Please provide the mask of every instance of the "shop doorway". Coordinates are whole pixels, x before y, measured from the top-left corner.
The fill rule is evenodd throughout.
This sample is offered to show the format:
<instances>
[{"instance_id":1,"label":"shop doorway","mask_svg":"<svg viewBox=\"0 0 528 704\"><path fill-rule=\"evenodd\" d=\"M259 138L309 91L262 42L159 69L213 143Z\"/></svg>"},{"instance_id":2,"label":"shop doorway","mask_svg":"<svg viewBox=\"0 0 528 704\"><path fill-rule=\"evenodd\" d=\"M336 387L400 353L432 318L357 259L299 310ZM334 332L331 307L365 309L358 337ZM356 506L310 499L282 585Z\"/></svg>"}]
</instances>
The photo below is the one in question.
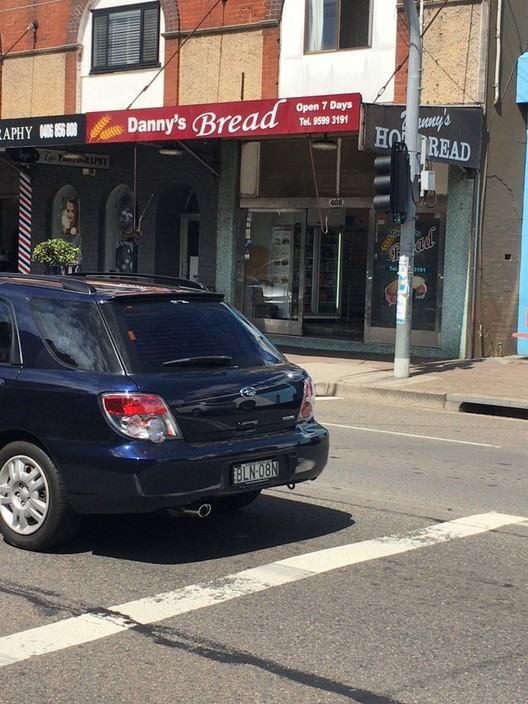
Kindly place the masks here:
<instances>
[{"instance_id":1,"label":"shop doorway","mask_svg":"<svg viewBox=\"0 0 528 704\"><path fill-rule=\"evenodd\" d=\"M195 279L199 278L199 205L195 192L186 183L173 183L163 191L160 197L156 214L156 241L155 274Z\"/></svg>"},{"instance_id":2,"label":"shop doorway","mask_svg":"<svg viewBox=\"0 0 528 704\"><path fill-rule=\"evenodd\" d=\"M244 290L243 311L261 330L277 334L303 335L329 338L362 340L364 331L369 209L340 209L320 223L321 212L317 209L294 211L248 210L245 235Z\"/></svg>"},{"instance_id":3,"label":"shop doorway","mask_svg":"<svg viewBox=\"0 0 528 704\"><path fill-rule=\"evenodd\" d=\"M0 197L0 271L7 271L16 272L18 269L18 245L19 233L18 222L19 212L19 203L18 198L10 197Z\"/></svg>"},{"instance_id":4,"label":"shop doorway","mask_svg":"<svg viewBox=\"0 0 528 704\"><path fill-rule=\"evenodd\" d=\"M198 280L199 250L199 214L184 214L181 216L180 233L180 276L185 279Z\"/></svg>"},{"instance_id":5,"label":"shop doorway","mask_svg":"<svg viewBox=\"0 0 528 704\"><path fill-rule=\"evenodd\" d=\"M319 337L362 340L364 327L368 239L368 210L348 209L334 214L334 218L343 221L337 225L308 225L306 232L306 259L305 264L306 276L304 294L304 315L303 334Z\"/></svg>"}]
</instances>

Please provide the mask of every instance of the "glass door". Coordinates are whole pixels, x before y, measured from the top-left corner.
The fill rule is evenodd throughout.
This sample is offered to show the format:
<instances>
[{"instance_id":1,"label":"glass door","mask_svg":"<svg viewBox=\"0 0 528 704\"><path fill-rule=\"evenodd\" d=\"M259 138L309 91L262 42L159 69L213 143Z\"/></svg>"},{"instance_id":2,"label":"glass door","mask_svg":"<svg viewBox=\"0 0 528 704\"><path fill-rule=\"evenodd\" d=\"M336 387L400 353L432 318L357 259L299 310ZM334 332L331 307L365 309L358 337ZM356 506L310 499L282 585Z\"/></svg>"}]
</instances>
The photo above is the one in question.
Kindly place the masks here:
<instances>
[{"instance_id":1,"label":"glass door","mask_svg":"<svg viewBox=\"0 0 528 704\"><path fill-rule=\"evenodd\" d=\"M304 287L304 246L305 216L304 211L249 211L247 216L245 250L243 312L249 318L263 331L281 334L301 335L302 331L303 308L300 298Z\"/></svg>"}]
</instances>

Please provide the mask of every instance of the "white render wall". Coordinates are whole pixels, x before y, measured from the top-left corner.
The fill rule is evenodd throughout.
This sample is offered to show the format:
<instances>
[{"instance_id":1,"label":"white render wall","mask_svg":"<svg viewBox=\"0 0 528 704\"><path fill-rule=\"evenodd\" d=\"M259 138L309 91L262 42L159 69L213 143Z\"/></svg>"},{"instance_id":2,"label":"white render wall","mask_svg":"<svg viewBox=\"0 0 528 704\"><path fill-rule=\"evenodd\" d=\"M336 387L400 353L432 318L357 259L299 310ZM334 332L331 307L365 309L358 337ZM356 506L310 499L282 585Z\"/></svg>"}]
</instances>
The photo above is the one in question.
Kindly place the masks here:
<instances>
[{"instance_id":1,"label":"white render wall","mask_svg":"<svg viewBox=\"0 0 528 704\"><path fill-rule=\"evenodd\" d=\"M83 48L82 60L80 66L80 79L78 83L80 90L78 112L95 112L109 110L124 110L154 77L159 69L119 71L115 73L90 75L92 42L92 22L88 8L81 24L79 41ZM163 102L164 75L162 71L147 91L141 94L138 100L134 103L133 108L153 107L162 107ZM139 4L145 0L116 0L97 0L89 4L91 10L135 5ZM159 55L162 63L164 59L164 40L161 35ZM164 13L160 10L160 33L165 32Z\"/></svg>"},{"instance_id":2,"label":"white render wall","mask_svg":"<svg viewBox=\"0 0 528 704\"><path fill-rule=\"evenodd\" d=\"M395 68L396 38L396 0L371 0L373 8L372 23L372 46L367 49L355 49L304 55L305 9L306 0L285 0L283 10L281 29L281 52L279 70L279 97L288 97L348 93L360 93L364 102L373 102L381 89L390 78ZM392 79L377 103L393 102L394 82Z\"/></svg>"}]
</instances>

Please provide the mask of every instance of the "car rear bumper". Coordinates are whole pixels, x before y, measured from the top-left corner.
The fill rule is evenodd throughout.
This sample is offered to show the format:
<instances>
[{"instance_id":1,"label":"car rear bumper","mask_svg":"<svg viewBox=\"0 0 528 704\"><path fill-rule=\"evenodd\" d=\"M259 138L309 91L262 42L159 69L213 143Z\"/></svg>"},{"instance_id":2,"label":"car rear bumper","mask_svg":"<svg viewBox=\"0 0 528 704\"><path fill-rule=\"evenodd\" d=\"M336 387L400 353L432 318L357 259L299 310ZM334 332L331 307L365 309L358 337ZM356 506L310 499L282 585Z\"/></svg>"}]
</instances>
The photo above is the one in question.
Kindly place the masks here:
<instances>
[{"instance_id":1,"label":"car rear bumper","mask_svg":"<svg viewBox=\"0 0 528 704\"><path fill-rule=\"evenodd\" d=\"M158 445L148 441L128 442L121 438L117 445L104 446L62 441L56 450L50 449L56 463L63 476L69 500L73 508L80 513L115 513L148 512L160 509L184 506L195 501L252 490L297 483L317 478L327 463L329 447L328 430L313 422L302 426L297 426L291 431L212 444L190 445L182 441L167 441ZM235 485L232 480L235 464L271 459L278 459L279 471L278 477Z\"/></svg>"}]
</instances>

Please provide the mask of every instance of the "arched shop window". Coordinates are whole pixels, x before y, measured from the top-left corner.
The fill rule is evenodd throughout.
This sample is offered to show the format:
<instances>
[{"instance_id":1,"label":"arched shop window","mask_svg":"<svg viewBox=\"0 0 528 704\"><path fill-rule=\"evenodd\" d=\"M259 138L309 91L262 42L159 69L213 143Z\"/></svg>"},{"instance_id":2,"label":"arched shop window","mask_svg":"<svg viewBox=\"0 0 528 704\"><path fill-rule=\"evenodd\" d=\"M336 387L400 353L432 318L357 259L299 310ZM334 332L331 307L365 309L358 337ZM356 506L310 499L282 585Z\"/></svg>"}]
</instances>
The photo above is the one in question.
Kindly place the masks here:
<instances>
[{"instance_id":1,"label":"arched shop window","mask_svg":"<svg viewBox=\"0 0 528 704\"><path fill-rule=\"evenodd\" d=\"M133 193L130 187L124 184L115 188L110 194L106 203L105 222L104 271L137 272L137 247L134 240L134 220Z\"/></svg>"},{"instance_id":2,"label":"arched shop window","mask_svg":"<svg viewBox=\"0 0 528 704\"><path fill-rule=\"evenodd\" d=\"M82 250L82 241L80 221L80 197L78 192L72 185L64 185L56 194L53 201L52 212L52 229L48 236L52 238L61 238L66 240Z\"/></svg>"}]
</instances>

